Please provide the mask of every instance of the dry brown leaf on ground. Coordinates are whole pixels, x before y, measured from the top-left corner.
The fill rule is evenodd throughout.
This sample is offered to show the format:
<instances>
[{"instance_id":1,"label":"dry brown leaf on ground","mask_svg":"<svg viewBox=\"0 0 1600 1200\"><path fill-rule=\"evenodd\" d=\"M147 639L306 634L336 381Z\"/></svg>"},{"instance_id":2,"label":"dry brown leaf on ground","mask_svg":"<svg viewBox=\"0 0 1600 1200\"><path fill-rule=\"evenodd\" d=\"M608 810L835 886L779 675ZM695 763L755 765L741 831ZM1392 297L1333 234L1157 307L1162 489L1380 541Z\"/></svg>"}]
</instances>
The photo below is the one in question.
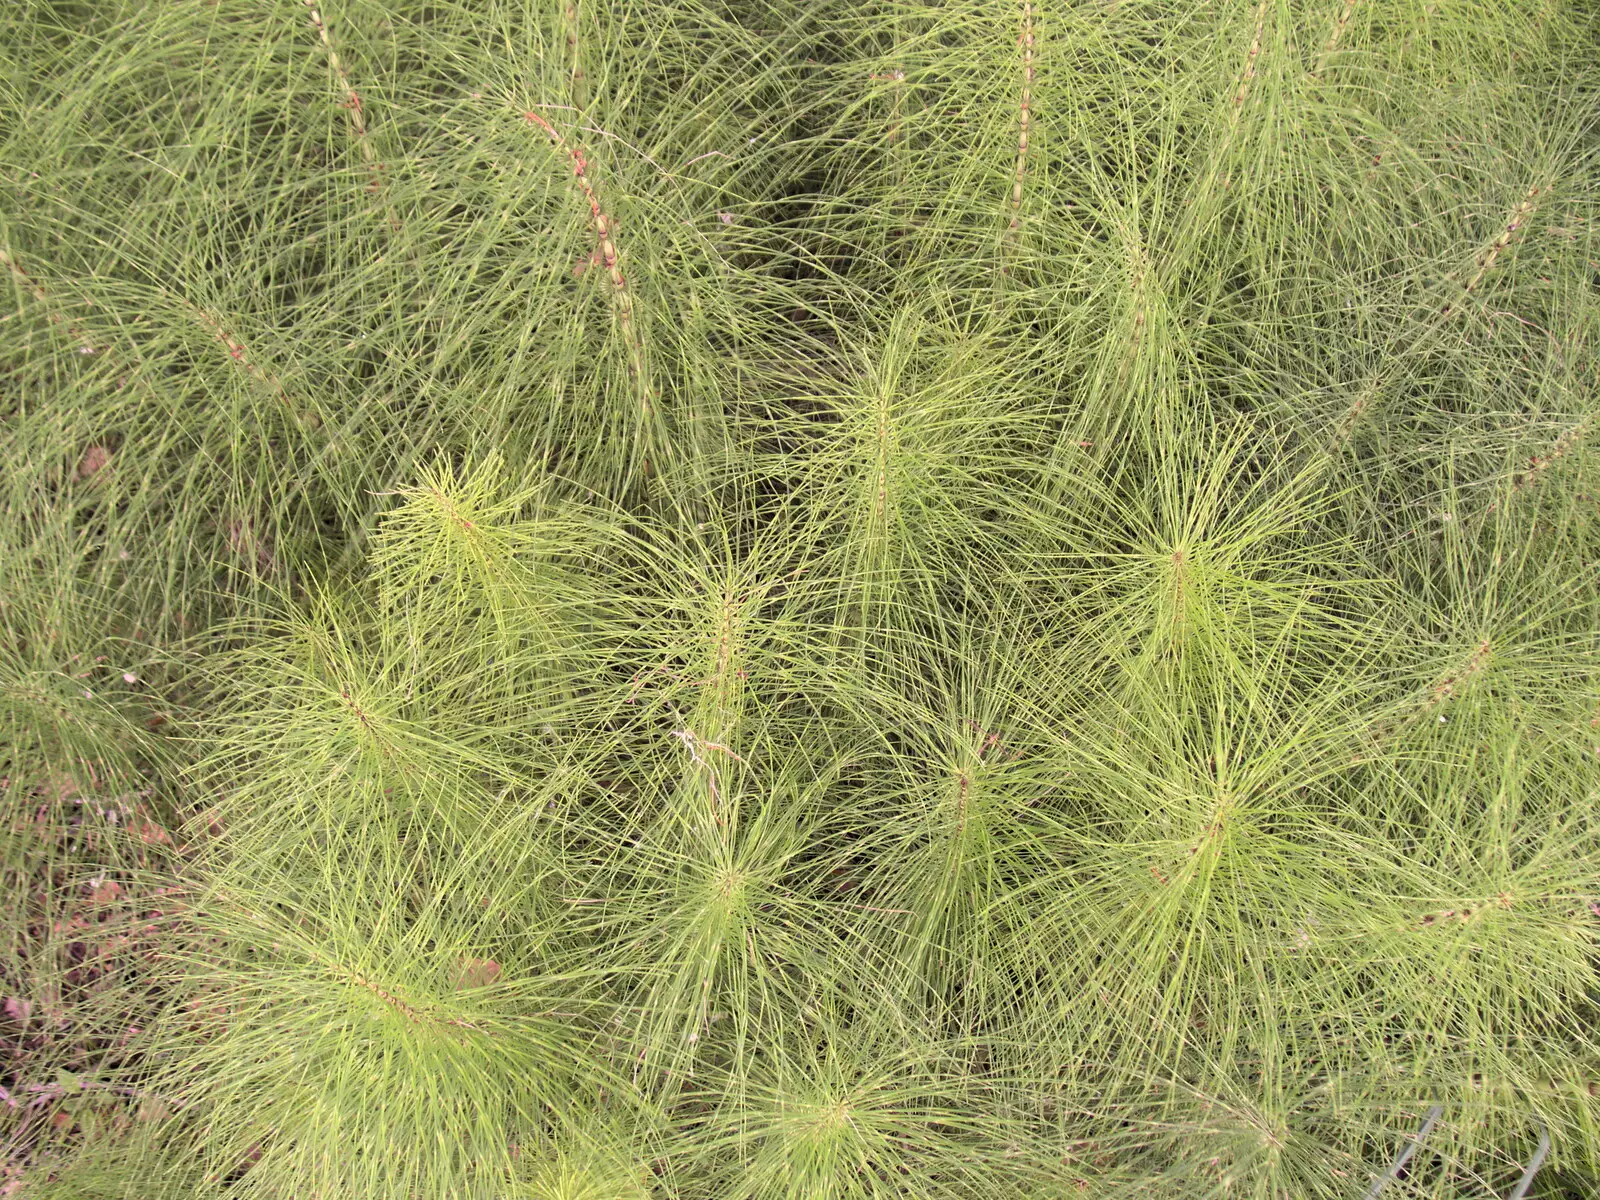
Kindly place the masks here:
<instances>
[{"instance_id":1,"label":"dry brown leaf on ground","mask_svg":"<svg viewBox=\"0 0 1600 1200\"><path fill-rule=\"evenodd\" d=\"M81 457L76 469L76 477L81 480L87 480L99 477L109 468L112 458L112 452L109 447L97 443L88 446Z\"/></svg>"},{"instance_id":2,"label":"dry brown leaf on ground","mask_svg":"<svg viewBox=\"0 0 1600 1200\"><path fill-rule=\"evenodd\" d=\"M502 969L499 963L491 959L463 958L459 962L455 986L457 991L488 986L494 983L501 974Z\"/></svg>"}]
</instances>

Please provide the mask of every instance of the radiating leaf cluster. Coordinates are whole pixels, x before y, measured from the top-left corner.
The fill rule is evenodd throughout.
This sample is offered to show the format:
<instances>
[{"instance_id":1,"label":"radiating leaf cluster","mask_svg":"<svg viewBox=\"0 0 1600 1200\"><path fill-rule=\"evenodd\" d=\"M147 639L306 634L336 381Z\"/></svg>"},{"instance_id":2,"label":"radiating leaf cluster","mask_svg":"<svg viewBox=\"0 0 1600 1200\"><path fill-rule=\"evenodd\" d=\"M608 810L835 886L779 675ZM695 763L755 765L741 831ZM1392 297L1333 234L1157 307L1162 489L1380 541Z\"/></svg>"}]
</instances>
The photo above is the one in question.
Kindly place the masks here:
<instances>
[{"instance_id":1,"label":"radiating leaf cluster","mask_svg":"<svg viewBox=\"0 0 1600 1200\"><path fill-rule=\"evenodd\" d=\"M42 1196L767 1200L1116 1196L1354 1198L1382 1173L1433 1104L1445 1114L1392 1196L1504 1195L1548 1130L1551 1181L1600 1167L1600 598L1598 13L1585 0L951 0L312 0L19 0L0 27L0 791L5 795L4 1126L16 1175Z\"/></svg>"}]
</instances>

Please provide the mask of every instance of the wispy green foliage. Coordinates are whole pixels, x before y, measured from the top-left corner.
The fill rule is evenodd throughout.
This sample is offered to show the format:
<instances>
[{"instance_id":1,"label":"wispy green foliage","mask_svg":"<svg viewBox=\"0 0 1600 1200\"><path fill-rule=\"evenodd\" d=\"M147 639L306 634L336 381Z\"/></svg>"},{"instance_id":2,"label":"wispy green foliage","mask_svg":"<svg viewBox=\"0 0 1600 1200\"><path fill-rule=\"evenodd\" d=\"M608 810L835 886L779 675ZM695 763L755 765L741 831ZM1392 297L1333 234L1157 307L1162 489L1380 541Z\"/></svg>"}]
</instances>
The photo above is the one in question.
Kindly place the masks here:
<instances>
[{"instance_id":1,"label":"wispy green foliage","mask_svg":"<svg viewBox=\"0 0 1600 1200\"><path fill-rule=\"evenodd\" d=\"M750 1200L1116 1196L1360 1197L1435 1103L1445 1114L1393 1196L1505 1194L1547 1129L1553 1180L1600 1169L1600 817L1600 399L1596 392L1600 18L1580 0L1065 1L413 0L19 1L0 26L0 768L9 913L0 967L8 1178L38 1195Z\"/></svg>"}]
</instances>

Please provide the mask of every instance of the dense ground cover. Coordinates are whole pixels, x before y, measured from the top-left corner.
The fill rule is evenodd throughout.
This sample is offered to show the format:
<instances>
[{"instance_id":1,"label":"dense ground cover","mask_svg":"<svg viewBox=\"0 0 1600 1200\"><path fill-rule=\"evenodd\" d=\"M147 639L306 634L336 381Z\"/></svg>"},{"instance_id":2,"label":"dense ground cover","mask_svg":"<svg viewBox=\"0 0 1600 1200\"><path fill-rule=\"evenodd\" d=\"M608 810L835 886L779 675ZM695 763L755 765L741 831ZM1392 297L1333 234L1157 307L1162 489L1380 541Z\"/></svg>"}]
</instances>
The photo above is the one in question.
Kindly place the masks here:
<instances>
[{"instance_id":1,"label":"dense ground cover","mask_svg":"<svg viewBox=\"0 0 1600 1200\"><path fill-rule=\"evenodd\" d=\"M1561 0L847 0L16 0L0 24L0 754L7 908L0 962L8 1194L73 1197L439 1198L1360 1197L1435 1104L1443 1116L1391 1196L1503 1196L1548 1129L1547 1196L1600 1165L1596 975L1600 906L1600 414L1596 14Z\"/></svg>"}]
</instances>

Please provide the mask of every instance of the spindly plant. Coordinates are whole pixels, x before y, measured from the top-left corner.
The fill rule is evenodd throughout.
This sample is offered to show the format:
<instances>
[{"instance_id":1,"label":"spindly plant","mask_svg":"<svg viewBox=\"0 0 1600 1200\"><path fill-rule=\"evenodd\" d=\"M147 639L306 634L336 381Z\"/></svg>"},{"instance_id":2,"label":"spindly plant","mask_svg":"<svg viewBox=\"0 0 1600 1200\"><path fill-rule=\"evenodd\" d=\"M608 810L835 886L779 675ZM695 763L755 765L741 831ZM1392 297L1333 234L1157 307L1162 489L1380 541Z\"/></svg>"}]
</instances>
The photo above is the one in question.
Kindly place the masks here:
<instances>
[{"instance_id":1,"label":"spindly plant","mask_svg":"<svg viewBox=\"0 0 1600 1200\"><path fill-rule=\"evenodd\" d=\"M0 788L6 799L1 1194L323 1200L879 1200L912 1198L1480 1196L1510 1192L1548 1134L1544 1196L1600 1170L1600 428L1600 13L1572 0L14 0L0 26Z\"/></svg>"}]
</instances>

